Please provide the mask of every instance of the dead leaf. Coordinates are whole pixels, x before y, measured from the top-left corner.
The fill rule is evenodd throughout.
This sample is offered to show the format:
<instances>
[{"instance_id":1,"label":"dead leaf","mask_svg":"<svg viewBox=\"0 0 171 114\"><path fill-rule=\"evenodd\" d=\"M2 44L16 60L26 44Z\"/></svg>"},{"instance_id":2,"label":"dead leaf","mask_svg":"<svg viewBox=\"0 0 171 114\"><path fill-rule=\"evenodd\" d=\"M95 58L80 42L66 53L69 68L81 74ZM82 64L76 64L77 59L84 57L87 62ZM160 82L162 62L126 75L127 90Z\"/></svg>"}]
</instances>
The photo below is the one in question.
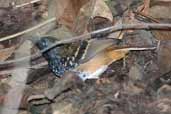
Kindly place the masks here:
<instances>
[{"instance_id":1,"label":"dead leaf","mask_svg":"<svg viewBox=\"0 0 171 114\"><path fill-rule=\"evenodd\" d=\"M155 1L156 4L152 3L154 4L151 4L151 6L149 10L149 15L155 18L161 19L162 18L167 19L171 19L170 10L171 12L171 6L167 4L169 3L165 2L162 4L157 4L157 2Z\"/></svg>"},{"instance_id":2,"label":"dead leaf","mask_svg":"<svg viewBox=\"0 0 171 114\"><path fill-rule=\"evenodd\" d=\"M124 90L128 93L132 95L139 94L143 93L144 92L144 88L142 87L140 87L130 81L127 82L129 83L124 83Z\"/></svg>"},{"instance_id":3,"label":"dead leaf","mask_svg":"<svg viewBox=\"0 0 171 114\"><path fill-rule=\"evenodd\" d=\"M150 108L153 108L151 109L157 108L159 111L159 113L164 113L169 114L171 111L170 107L171 103L171 100L168 98L164 98L156 100L149 104L148 104Z\"/></svg>"},{"instance_id":4,"label":"dead leaf","mask_svg":"<svg viewBox=\"0 0 171 114\"><path fill-rule=\"evenodd\" d=\"M154 35L156 39L161 40L171 40L171 32L169 31L152 31L152 32Z\"/></svg>"},{"instance_id":5,"label":"dead leaf","mask_svg":"<svg viewBox=\"0 0 171 114\"><path fill-rule=\"evenodd\" d=\"M148 15L149 11L150 4L151 0L144 0L144 4L138 8L139 10L140 8L141 12L147 15Z\"/></svg>"},{"instance_id":6,"label":"dead leaf","mask_svg":"<svg viewBox=\"0 0 171 114\"><path fill-rule=\"evenodd\" d=\"M149 4L154 5L160 5L165 4L167 6L171 4L171 1L169 0L153 0L149 1L152 2Z\"/></svg>"},{"instance_id":7,"label":"dead leaf","mask_svg":"<svg viewBox=\"0 0 171 114\"><path fill-rule=\"evenodd\" d=\"M18 58L26 56L30 56L31 52L30 53L32 46L33 48L33 44L30 40L26 40L19 46L20 47L16 49L18 50L15 50L15 56Z\"/></svg>"},{"instance_id":8,"label":"dead leaf","mask_svg":"<svg viewBox=\"0 0 171 114\"><path fill-rule=\"evenodd\" d=\"M16 46L11 46L13 47L5 48L0 50L0 61L4 61L10 57L12 55L16 48Z\"/></svg>"},{"instance_id":9,"label":"dead leaf","mask_svg":"<svg viewBox=\"0 0 171 114\"><path fill-rule=\"evenodd\" d=\"M71 30L78 34L81 34L85 32L88 24L89 19L92 17L99 16L107 18L112 22L113 21L113 17L111 12L107 5L106 4L103 0L67 0L53 0L53 2L51 2L51 10L49 13L50 15L54 15L54 10L55 8L57 20L59 24L65 25L67 27ZM54 5L55 4L57 5Z\"/></svg>"},{"instance_id":10,"label":"dead leaf","mask_svg":"<svg viewBox=\"0 0 171 114\"><path fill-rule=\"evenodd\" d=\"M85 29L90 27L88 27L88 23L90 23L91 25L90 20L93 19L94 21L95 17L97 19L96 17L98 17L104 20L105 19L110 23L114 22L113 21L113 18L112 13L107 5L104 1L105 0L91 0L91 2L89 2L89 4L84 5L80 10L79 14L78 15L78 19L75 21L73 31L74 31L79 34L83 33L87 30Z\"/></svg>"},{"instance_id":11,"label":"dead leaf","mask_svg":"<svg viewBox=\"0 0 171 114\"><path fill-rule=\"evenodd\" d=\"M102 17L98 16L93 17L95 18L90 19L88 24L87 27L88 32L91 32L96 30L101 29L112 26L113 25L112 21L111 21L107 18Z\"/></svg>"},{"instance_id":12,"label":"dead leaf","mask_svg":"<svg viewBox=\"0 0 171 114\"><path fill-rule=\"evenodd\" d=\"M51 3L54 4L53 7L56 7L56 15L58 23L66 26L71 29L73 26L73 24L76 19L76 17L77 17L81 7L83 7L83 5L85 5L91 0L71 0L73 1L69 0L56 0L53 2Z\"/></svg>"},{"instance_id":13,"label":"dead leaf","mask_svg":"<svg viewBox=\"0 0 171 114\"><path fill-rule=\"evenodd\" d=\"M158 89L157 93L157 97L160 98L171 98L171 86L166 84L164 85Z\"/></svg>"},{"instance_id":14,"label":"dead leaf","mask_svg":"<svg viewBox=\"0 0 171 114\"><path fill-rule=\"evenodd\" d=\"M158 58L159 70L161 74L161 75L166 73L170 71L171 67L171 52L170 54L171 50L171 41L161 41L160 46L158 52Z\"/></svg>"},{"instance_id":15,"label":"dead leaf","mask_svg":"<svg viewBox=\"0 0 171 114\"><path fill-rule=\"evenodd\" d=\"M95 4L93 13L92 17L99 16L100 17L104 17L108 19L112 22L113 22L113 17L112 13L110 9L104 1L105 0L96 0L96 4Z\"/></svg>"},{"instance_id":16,"label":"dead leaf","mask_svg":"<svg viewBox=\"0 0 171 114\"><path fill-rule=\"evenodd\" d=\"M70 28L69 30L66 26L62 26L58 28L51 31L46 35L51 36L53 37L58 39L56 40L61 40L71 38L75 35L74 34L71 30L70 32Z\"/></svg>"},{"instance_id":17,"label":"dead leaf","mask_svg":"<svg viewBox=\"0 0 171 114\"><path fill-rule=\"evenodd\" d=\"M73 104L63 101L61 103L52 105L53 114L74 114L75 112L75 114L79 112L79 109L75 108L73 105Z\"/></svg>"},{"instance_id":18,"label":"dead leaf","mask_svg":"<svg viewBox=\"0 0 171 114\"><path fill-rule=\"evenodd\" d=\"M171 5L169 5L171 2L170 0L170 2L166 0L167 1L163 0L145 0L143 7L141 6L138 8L142 11L140 11L141 15L145 16L146 17L152 21L150 22L161 23L170 23L171 21L170 11L171 9ZM152 31L152 32L156 39L161 40L170 40L171 32L169 30L161 31L156 30ZM166 13L163 13L164 12Z\"/></svg>"},{"instance_id":19,"label":"dead leaf","mask_svg":"<svg viewBox=\"0 0 171 114\"><path fill-rule=\"evenodd\" d=\"M161 0L159 1L155 1L155 5L153 2L153 4L151 3L152 4L149 10L149 15L154 18L160 21L160 23L171 23L171 18L170 13L171 9L171 5L167 5L169 4L167 2L163 2ZM152 32L154 35L156 39L161 40L170 40L171 38L171 32L169 31L152 31ZM162 2L162 4L158 4L156 3L161 3Z\"/></svg>"},{"instance_id":20,"label":"dead leaf","mask_svg":"<svg viewBox=\"0 0 171 114\"><path fill-rule=\"evenodd\" d=\"M88 31L86 29L90 19L92 17L95 6L96 0L90 0L89 2L84 5L82 6L84 7L81 7L76 19L75 20L73 24L73 28L72 29L75 33L79 35Z\"/></svg>"}]
</instances>

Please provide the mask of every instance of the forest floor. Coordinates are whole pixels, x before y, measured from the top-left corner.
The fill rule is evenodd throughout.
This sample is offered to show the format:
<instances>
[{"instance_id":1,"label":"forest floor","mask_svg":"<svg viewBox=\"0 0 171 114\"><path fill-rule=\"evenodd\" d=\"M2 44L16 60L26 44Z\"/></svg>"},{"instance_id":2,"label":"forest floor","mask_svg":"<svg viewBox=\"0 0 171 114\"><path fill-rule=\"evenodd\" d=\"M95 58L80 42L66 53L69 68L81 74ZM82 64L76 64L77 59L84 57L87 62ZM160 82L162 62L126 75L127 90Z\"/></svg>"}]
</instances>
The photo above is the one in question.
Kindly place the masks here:
<instances>
[{"instance_id":1,"label":"forest floor","mask_svg":"<svg viewBox=\"0 0 171 114\"><path fill-rule=\"evenodd\" d=\"M171 42L167 40L156 40L157 31L153 32L144 30L135 30L133 31L126 31L122 37L121 44L132 45L135 47L142 46L153 46L157 49L137 50L129 51L124 57L110 64L105 72L101 75L99 79L91 79L84 82L78 79L67 82L65 78L58 78L49 70L45 60L42 56L39 60L34 60L31 64L35 65L45 61L45 65L41 68L30 68L27 80L27 83L23 91L23 96L18 110L19 110L18 114L171 114L171 53L170 55L171 47ZM11 6L9 7L2 7L0 4L0 37L4 38L6 36L12 35L28 28L42 21L41 19L44 15L44 11L48 10L40 4L35 4L24 8L16 9ZM3 108L7 105L4 105L6 101L5 97L11 88L10 83L13 75L11 74L15 69L16 63L12 63L3 65L2 63L8 60L15 59L14 51L20 47L30 47L25 45L28 43L25 39L35 32L35 31L26 35L20 35L16 38L0 42L0 66L0 113L3 113ZM120 13L128 10L126 6L130 5L131 8L137 6L131 6L130 3L135 0L124 0L124 2L119 0L106 0L108 5L111 9L113 17L115 13ZM41 98L43 93L49 90L53 92L57 92L53 99L47 99L49 94L45 97ZM31 47L31 54L37 52L37 48L34 46ZM16 89L11 97L15 99L18 90ZM19 53L21 58L29 53L25 52L23 54ZM16 106L13 106L12 110L15 110ZM21 76L25 73L20 72ZM165 17L169 20L170 18Z\"/></svg>"}]
</instances>

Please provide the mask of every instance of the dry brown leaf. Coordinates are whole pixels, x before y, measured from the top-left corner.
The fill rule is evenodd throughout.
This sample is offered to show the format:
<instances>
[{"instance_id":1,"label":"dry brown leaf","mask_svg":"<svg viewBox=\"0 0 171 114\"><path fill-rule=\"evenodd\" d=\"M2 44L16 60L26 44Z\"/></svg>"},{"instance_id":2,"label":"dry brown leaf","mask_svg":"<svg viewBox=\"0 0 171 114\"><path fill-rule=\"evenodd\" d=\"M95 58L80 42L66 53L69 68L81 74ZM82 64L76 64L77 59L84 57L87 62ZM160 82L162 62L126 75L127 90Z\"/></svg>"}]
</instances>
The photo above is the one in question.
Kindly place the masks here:
<instances>
[{"instance_id":1,"label":"dry brown leaf","mask_svg":"<svg viewBox=\"0 0 171 114\"><path fill-rule=\"evenodd\" d=\"M99 16L100 17L104 17L108 19L112 22L113 22L113 17L112 13L110 9L104 1L105 0L96 0L96 4L95 4L93 13L92 17Z\"/></svg>"},{"instance_id":2,"label":"dry brown leaf","mask_svg":"<svg viewBox=\"0 0 171 114\"><path fill-rule=\"evenodd\" d=\"M58 23L66 26L73 31L78 34L80 34L84 33L87 27L88 22L91 17L99 16L107 18L112 22L113 21L113 17L111 12L107 5L106 4L103 0L69 0L55 0L55 1L50 4L55 4L57 5L53 5L53 8L50 8L56 10L56 15ZM53 15L55 13L52 13L52 14ZM56 3L54 2L56 1ZM50 13L52 12L48 12ZM51 11L53 12L52 10Z\"/></svg>"},{"instance_id":3,"label":"dry brown leaf","mask_svg":"<svg viewBox=\"0 0 171 114\"><path fill-rule=\"evenodd\" d=\"M159 0L155 1L153 0L150 2L154 1L153 2L155 2L155 4L153 3L153 4L151 3L151 6L149 11L149 15L157 19L162 23L171 23L171 18L170 13L171 9L171 5L168 5L168 3L164 1L163 3L162 0L158 1ZM156 39L161 40L171 40L171 32L169 31L152 31L152 32L156 38ZM162 4L156 4L159 2L161 3L162 1Z\"/></svg>"},{"instance_id":4,"label":"dry brown leaf","mask_svg":"<svg viewBox=\"0 0 171 114\"><path fill-rule=\"evenodd\" d=\"M12 55L16 48L16 46L13 46L8 48L2 49L0 51L0 61L3 61L7 59Z\"/></svg>"},{"instance_id":5,"label":"dry brown leaf","mask_svg":"<svg viewBox=\"0 0 171 114\"><path fill-rule=\"evenodd\" d=\"M97 0L89 0L89 2L88 2L84 5L81 7L76 19L74 21L72 30L77 34L79 35L88 31L86 31L87 27L87 26L89 22L89 21L92 16L96 1Z\"/></svg>"},{"instance_id":6,"label":"dry brown leaf","mask_svg":"<svg viewBox=\"0 0 171 114\"><path fill-rule=\"evenodd\" d=\"M110 21L111 24L113 22L113 18L112 13L110 9L104 1L105 0L91 0L91 2L89 2L89 4L84 5L80 10L79 15L78 13L78 18L75 22L74 27L74 31L79 34L83 33L84 31L85 33L85 30L90 22L87 22L91 19L95 19L93 18L98 17L105 18Z\"/></svg>"},{"instance_id":7,"label":"dry brown leaf","mask_svg":"<svg viewBox=\"0 0 171 114\"><path fill-rule=\"evenodd\" d=\"M90 19L88 24L87 27L88 32L91 32L96 30L101 29L112 26L114 24L107 18L106 18L99 16L95 16L94 18Z\"/></svg>"},{"instance_id":8,"label":"dry brown leaf","mask_svg":"<svg viewBox=\"0 0 171 114\"><path fill-rule=\"evenodd\" d=\"M144 5L139 7L138 10L140 11L141 15L145 16L146 17L152 21L152 22L159 23L170 23L171 21L170 11L171 9L171 4L170 6L171 1L167 0L166 1L164 0L144 0ZM167 30L163 31L157 31L155 30L151 32L154 34L154 35L156 39L161 40L169 40L171 39L170 35L171 37L171 33L168 29L168 32Z\"/></svg>"},{"instance_id":9,"label":"dry brown leaf","mask_svg":"<svg viewBox=\"0 0 171 114\"><path fill-rule=\"evenodd\" d=\"M56 7L56 14L57 20L59 23L60 24L67 26L68 28L72 28L73 26L73 24L76 19L76 17L77 17L81 7L83 7L83 5L85 5L91 0L71 0L73 1L69 0L55 0L56 2L56 6L53 7ZM53 1L52 3L54 4Z\"/></svg>"},{"instance_id":10,"label":"dry brown leaf","mask_svg":"<svg viewBox=\"0 0 171 114\"><path fill-rule=\"evenodd\" d=\"M78 113L78 110L80 110L74 107L73 109L73 104L66 102L64 100L62 101L60 102L62 103L52 105L53 114L74 114Z\"/></svg>"},{"instance_id":11,"label":"dry brown leaf","mask_svg":"<svg viewBox=\"0 0 171 114\"><path fill-rule=\"evenodd\" d=\"M160 18L158 19L162 18L167 19L171 19L170 10L171 12L171 5L167 5L169 4L167 2L163 2L163 4L158 4L156 3L158 2L154 2L157 4L153 4L151 2L151 6L149 11L149 15L155 18Z\"/></svg>"},{"instance_id":12,"label":"dry brown leaf","mask_svg":"<svg viewBox=\"0 0 171 114\"><path fill-rule=\"evenodd\" d=\"M156 39L161 40L171 40L171 31L152 31L152 32L154 35Z\"/></svg>"},{"instance_id":13,"label":"dry brown leaf","mask_svg":"<svg viewBox=\"0 0 171 114\"><path fill-rule=\"evenodd\" d=\"M150 1L152 0L144 0L144 13L147 14L148 14L148 13L150 6Z\"/></svg>"},{"instance_id":14,"label":"dry brown leaf","mask_svg":"<svg viewBox=\"0 0 171 114\"><path fill-rule=\"evenodd\" d=\"M55 39L61 40L71 38L74 36L73 32L69 30L66 26L62 26L59 28L55 29L51 31L46 35L51 36L57 38Z\"/></svg>"},{"instance_id":15,"label":"dry brown leaf","mask_svg":"<svg viewBox=\"0 0 171 114\"><path fill-rule=\"evenodd\" d=\"M142 12L147 15L148 15L149 11L150 4L151 0L144 0L144 3L142 7L141 5L138 9L142 10L140 11Z\"/></svg>"},{"instance_id":16,"label":"dry brown leaf","mask_svg":"<svg viewBox=\"0 0 171 114\"><path fill-rule=\"evenodd\" d=\"M162 74L164 74L170 71L171 67L171 52L170 54L171 50L171 41L161 41L161 42L158 53L158 62L161 75Z\"/></svg>"},{"instance_id":17,"label":"dry brown leaf","mask_svg":"<svg viewBox=\"0 0 171 114\"><path fill-rule=\"evenodd\" d=\"M158 4L159 5L164 3L165 5L170 5L171 1L171 0L151 0L151 4L154 5ZM167 3L168 4L166 4L166 3Z\"/></svg>"}]
</instances>

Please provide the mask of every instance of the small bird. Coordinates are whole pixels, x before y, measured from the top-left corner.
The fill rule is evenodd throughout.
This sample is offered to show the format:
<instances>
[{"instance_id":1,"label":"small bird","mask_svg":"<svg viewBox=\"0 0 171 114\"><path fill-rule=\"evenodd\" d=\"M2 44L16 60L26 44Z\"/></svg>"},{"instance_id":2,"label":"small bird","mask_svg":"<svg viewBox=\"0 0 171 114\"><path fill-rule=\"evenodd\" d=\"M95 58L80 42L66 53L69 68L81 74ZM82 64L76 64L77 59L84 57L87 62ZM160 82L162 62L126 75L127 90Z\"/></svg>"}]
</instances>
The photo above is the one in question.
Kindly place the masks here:
<instances>
[{"instance_id":1,"label":"small bird","mask_svg":"<svg viewBox=\"0 0 171 114\"><path fill-rule=\"evenodd\" d=\"M66 44L62 44L42 54L48 62L49 66L49 68L56 76L61 77L63 76L66 71L72 71L78 75L83 81L94 78L97 79L99 76L101 74L107 69L108 65L117 60L123 57L126 53L125 52L119 53L121 52L109 51L105 51L106 48L111 46L116 43L116 41L109 39L111 40L100 40L80 41L72 43ZM53 44L53 43L57 41L57 39L53 37L43 37L37 41L36 46L41 50L46 48Z\"/></svg>"}]
</instances>

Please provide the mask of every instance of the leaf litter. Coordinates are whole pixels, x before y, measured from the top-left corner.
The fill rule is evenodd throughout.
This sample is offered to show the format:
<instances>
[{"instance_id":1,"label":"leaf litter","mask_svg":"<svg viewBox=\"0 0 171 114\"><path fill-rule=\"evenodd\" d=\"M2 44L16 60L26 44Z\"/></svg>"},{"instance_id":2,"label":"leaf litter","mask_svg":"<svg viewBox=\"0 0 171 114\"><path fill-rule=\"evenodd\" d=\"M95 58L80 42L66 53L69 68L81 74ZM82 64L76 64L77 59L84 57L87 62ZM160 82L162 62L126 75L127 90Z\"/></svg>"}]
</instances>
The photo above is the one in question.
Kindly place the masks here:
<instances>
[{"instance_id":1,"label":"leaf litter","mask_svg":"<svg viewBox=\"0 0 171 114\"><path fill-rule=\"evenodd\" d=\"M90 79L83 82L80 79L76 78L73 72L66 73L63 78L56 78L52 72L48 68L47 61L42 57L30 61L30 66L10 64L4 66L0 65L0 87L2 91L0 91L0 112L9 105L2 105L5 103L12 98L16 99L12 96L6 97L12 87L16 89L16 95L18 91L25 86L20 83L18 84L18 79L14 80L15 85L11 85L11 81L14 77L13 72L19 71L18 77L24 75L24 70L21 72L22 67L28 69L27 74L28 76L19 107L15 106L8 107L12 109L17 109L19 114L76 114L146 114L148 113L153 114L167 114L171 113L170 108L171 104L170 99L171 88L170 65L170 52L169 54L170 45L168 40L170 36L170 31L161 31L157 30L153 31L139 30L124 30L113 33L99 33L92 36L93 40L90 39L91 43L87 55L86 60L78 67L79 71L86 71L91 74L95 73L101 66L107 66L105 70L101 72L97 79ZM17 1L15 4L8 1L4 3L4 7L0 9L0 24L3 24L2 28L0 31L2 37L7 37L23 31L35 26L48 19L52 19L53 24L50 22L42 28L38 27L28 32L24 32L13 38L0 42L0 61L4 62L6 61L15 59L15 53L18 53L19 48L31 48L31 55L39 51L34 44L34 42L28 44L30 39L36 39L43 36L54 36L58 40L69 39L75 36L92 32L96 30L111 26L138 23L154 22L155 19L159 23L170 23L169 18L169 5L170 1L164 0L127 0L123 2L119 0L55 0L49 1L45 0L35 1L28 0L24 1ZM19 55L23 57L29 52L19 51ZM137 12L144 15L137 15L133 12ZM20 8L15 8L15 6L20 6ZM163 9L167 14L163 14ZM5 15L7 11L9 17ZM9 97L10 99L6 100Z\"/></svg>"}]
</instances>

